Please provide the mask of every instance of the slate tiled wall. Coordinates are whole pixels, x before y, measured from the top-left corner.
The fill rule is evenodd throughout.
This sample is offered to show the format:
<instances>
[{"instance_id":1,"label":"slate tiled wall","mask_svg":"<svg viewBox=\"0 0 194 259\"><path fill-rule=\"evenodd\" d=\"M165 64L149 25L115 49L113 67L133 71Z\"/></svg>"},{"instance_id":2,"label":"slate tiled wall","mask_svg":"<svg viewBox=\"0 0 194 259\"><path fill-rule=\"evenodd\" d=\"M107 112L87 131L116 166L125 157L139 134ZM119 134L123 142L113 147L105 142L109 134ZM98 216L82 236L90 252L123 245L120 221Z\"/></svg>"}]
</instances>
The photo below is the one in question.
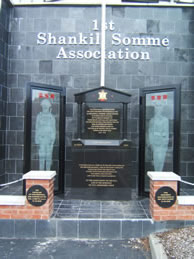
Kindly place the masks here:
<instances>
[{"instance_id":1,"label":"slate tiled wall","mask_svg":"<svg viewBox=\"0 0 194 259\"><path fill-rule=\"evenodd\" d=\"M6 151L5 142L6 136L5 138L6 122L6 115L7 93L7 64L8 46L8 42L9 10L9 6L8 6L6 1L2 1L2 5L0 11L0 181L2 184L5 180L5 161Z\"/></svg>"},{"instance_id":2,"label":"slate tiled wall","mask_svg":"<svg viewBox=\"0 0 194 259\"><path fill-rule=\"evenodd\" d=\"M46 6L28 7L14 7L11 14L10 27L10 39L9 52L8 91L7 130L7 148L6 171L10 180L22 173L23 159L24 106L26 91L26 83L34 82L61 86L66 88L67 98L66 137L66 186L70 186L71 174L71 141L75 127L76 107L74 103L74 93L98 87L100 83L100 60L81 60L57 60L56 55L60 46L37 45L36 38L38 32L49 32L63 36L74 35L80 32L87 33L92 32L92 20L100 20L100 7ZM190 8L122 7L107 7L107 21L115 21L115 32L121 33L123 37L134 35L139 36L146 35L170 38L170 47L166 48L154 47L148 49L151 57L150 61L132 60L106 60L106 71L105 86L116 89L132 94L132 102L129 108L128 133L132 140L131 154L132 176L133 180L132 187L137 190L138 184L138 153L139 131L139 90L144 87L174 84L182 84L181 94L182 100L181 108L182 112L181 129L181 154L180 159L181 169L180 174L186 179L194 182L194 164L193 160L194 154L194 115L193 111L194 103L193 71L194 65L194 9ZM94 46L73 46L66 46L66 50L75 49L87 49L94 50ZM111 47L109 38L107 38L107 49Z\"/></svg>"}]
</instances>

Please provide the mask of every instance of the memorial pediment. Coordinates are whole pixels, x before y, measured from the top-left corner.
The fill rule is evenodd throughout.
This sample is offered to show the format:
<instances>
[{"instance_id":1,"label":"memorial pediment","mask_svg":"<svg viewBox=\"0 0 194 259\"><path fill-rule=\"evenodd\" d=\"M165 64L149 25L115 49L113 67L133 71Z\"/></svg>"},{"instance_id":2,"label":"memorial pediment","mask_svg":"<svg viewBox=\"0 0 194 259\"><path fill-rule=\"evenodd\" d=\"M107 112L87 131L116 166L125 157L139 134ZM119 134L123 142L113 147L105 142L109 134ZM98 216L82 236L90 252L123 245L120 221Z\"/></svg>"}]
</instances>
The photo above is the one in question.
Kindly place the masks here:
<instances>
[{"instance_id":1,"label":"memorial pediment","mask_svg":"<svg viewBox=\"0 0 194 259\"><path fill-rule=\"evenodd\" d=\"M81 93L75 94L75 100L77 103L92 102L100 102L98 103L104 102L113 103L111 102L120 103L129 103L131 95L127 93L123 93L123 92L108 88L104 87L101 87L86 91L85 91Z\"/></svg>"}]
</instances>

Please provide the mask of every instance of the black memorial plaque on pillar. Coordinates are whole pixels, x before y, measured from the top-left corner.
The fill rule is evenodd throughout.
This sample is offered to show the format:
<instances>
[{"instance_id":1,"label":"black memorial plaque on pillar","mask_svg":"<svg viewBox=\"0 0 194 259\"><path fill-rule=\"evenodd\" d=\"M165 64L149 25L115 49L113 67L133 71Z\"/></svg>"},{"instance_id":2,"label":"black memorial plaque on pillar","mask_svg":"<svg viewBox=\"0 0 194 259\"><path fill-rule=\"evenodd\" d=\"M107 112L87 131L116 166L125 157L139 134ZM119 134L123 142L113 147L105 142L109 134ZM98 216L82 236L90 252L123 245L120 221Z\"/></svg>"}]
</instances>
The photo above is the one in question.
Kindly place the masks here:
<instances>
[{"instance_id":1,"label":"black memorial plaque on pillar","mask_svg":"<svg viewBox=\"0 0 194 259\"><path fill-rule=\"evenodd\" d=\"M72 179L72 194L76 192L76 197L91 199L123 199L121 196L126 194L130 187L130 181L129 160L130 156L129 152L130 148L130 142L127 138L127 105L130 100L130 95L114 90L102 87L96 89L78 94L75 95L75 99L78 104L78 121L77 138L72 141L73 160ZM130 199L129 196L124 199Z\"/></svg>"}]
</instances>

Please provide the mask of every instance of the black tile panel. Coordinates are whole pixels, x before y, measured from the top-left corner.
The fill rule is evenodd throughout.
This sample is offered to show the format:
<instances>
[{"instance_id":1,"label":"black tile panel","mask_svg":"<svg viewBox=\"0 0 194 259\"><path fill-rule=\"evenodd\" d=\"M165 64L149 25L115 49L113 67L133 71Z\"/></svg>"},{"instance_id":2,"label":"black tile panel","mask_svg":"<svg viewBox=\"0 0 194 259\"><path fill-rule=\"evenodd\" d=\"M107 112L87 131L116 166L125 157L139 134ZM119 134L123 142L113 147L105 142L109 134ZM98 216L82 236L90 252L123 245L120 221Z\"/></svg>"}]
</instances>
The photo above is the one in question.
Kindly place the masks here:
<instances>
[{"instance_id":1,"label":"black tile panel","mask_svg":"<svg viewBox=\"0 0 194 259\"><path fill-rule=\"evenodd\" d=\"M9 24L10 28L10 31L17 32L20 30L20 20L15 18L11 19L10 20L10 26Z\"/></svg>"},{"instance_id":2,"label":"black tile panel","mask_svg":"<svg viewBox=\"0 0 194 259\"><path fill-rule=\"evenodd\" d=\"M14 45L20 45L22 41L24 44L25 40L25 34L22 30L22 32L13 32L10 34L11 40L11 44Z\"/></svg>"},{"instance_id":3,"label":"black tile panel","mask_svg":"<svg viewBox=\"0 0 194 259\"><path fill-rule=\"evenodd\" d=\"M167 10L168 16L168 20L172 20L178 22L180 21L183 22L182 19L182 12L184 8L168 8Z\"/></svg>"},{"instance_id":4,"label":"black tile panel","mask_svg":"<svg viewBox=\"0 0 194 259\"><path fill-rule=\"evenodd\" d=\"M110 74L123 74L123 63L120 64L120 61L119 63L115 61L114 61L110 63Z\"/></svg>"},{"instance_id":5,"label":"black tile panel","mask_svg":"<svg viewBox=\"0 0 194 259\"><path fill-rule=\"evenodd\" d=\"M51 220L45 221L47 220L36 220L36 237L40 238L49 237L56 237L57 235L57 229L56 231L57 227L56 220Z\"/></svg>"},{"instance_id":6,"label":"black tile panel","mask_svg":"<svg viewBox=\"0 0 194 259\"><path fill-rule=\"evenodd\" d=\"M16 116L16 103L8 103L7 111L7 115L10 116Z\"/></svg>"},{"instance_id":7,"label":"black tile panel","mask_svg":"<svg viewBox=\"0 0 194 259\"><path fill-rule=\"evenodd\" d=\"M16 103L23 102L24 100L24 89L20 88L14 88L10 89L10 97L9 99L11 103Z\"/></svg>"},{"instance_id":8,"label":"black tile panel","mask_svg":"<svg viewBox=\"0 0 194 259\"><path fill-rule=\"evenodd\" d=\"M154 8L144 7L143 6L140 10L140 15L141 19L149 19L154 17Z\"/></svg>"},{"instance_id":9,"label":"black tile panel","mask_svg":"<svg viewBox=\"0 0 194 259\"><path fill-rule=\"evenodd\" d=\"M44 61L45 60L39 62L39 73L48 73L48 74L52 73L52 60L46 60Z\"/></svg>"},{"instance_id":10,"label":"black tile panel","mask_svg":"<svg viewBox=\"0 0 194 259\"><path fill-rule=\"evenodd\" d=\"M35 6L29 6L31 7L27 8L27 17L30 18L39 18L40 17L41 9L43 8L39 8Z\"/></svg>"},{"instance_id":11,"label":"black tile panel","mask_svg":"<svg viewBox=\"0 0 194 259\"><path fill-rule=\"evenodd\" d=\"M15 225L14 227L15 221L13 220L0 219L0 237L3 238L1 237L7 238L11 238L15 237Z\"/></svg>"},{"instance_id":12,"label":"black tile panel","mask_svg":"<svg viewBox=\"0 0 194 259\"><path fill-rule=\"evenodd\" d=\"M10 161L5 161L5 169L7 173L14 173L15 171L15 160L8 160Z\"/></svg>"},{"instance_id":13,"label":"black tile panel","mask_svg":"<svg viewBox=\"0 0 194 259\"><path fill-rule=\"evenodd\" d=\"M188 49L180 48L176 48L174 49L175 57L175 61L184 62L188 62L190 58L189 55L190 55L189 52L190 50ZM183 67L185 65L184 63Z\"/></svg>"},{"instance_id":14,"label":"black tile panel","mask_svg":"<svg viewBox=\"0 0 194 259\"><path fill-rule=\"evenodd\" d=\"M25 107L24 103L17 103L16 109L17 113L17 116L24 116L25 112Z\"/></svg>"},{"instance_id":15,"label":"black tile panel","mask_svg":"<svg viewBox=\"0 0 194 259\"><path fill-rule=\"evenodd\" d=\"M116 7L113 7L112 10L112 16L115 17L124 17L125 15L125 7L118 7L120 8Z\"/></svg>"},{"instance_id":16,"label":"black tile panel","mask_svg":"<svg viewBox=\"0 0 194 259\"><path fill-rule=\"evenodd\" d=\"M12 13L11 17L16 18L21 18L19 17L25 18L26 17L25 13L26 15L26 7L19 8L17 7L15 8L14 9Z\"/></svg>"},{"instance_id":17,"label":"black tile panel","mask_svg":"<svg viewBox=\"0 0 194 259\"><path fill-rule=\"evenodd\" d=\"M113 221L115 220L101 220L100 223L100 239L121 239L121 221L119 220Z\"/></svg>"},{"instance_id":18,"label":"black tile panel","mask_svg":"<svg viewBox=\"0 0 194 259\"><path fill-rule=\"evenodd\" d=\"M18 87L21 88L25 88L28 82L29 83L31 80L31 75L27 74L19 74L18 77L18 81L17 79L18 83Z\"/></svg>"},{"instance_id":19,"label":"black tile panel","mask_svg":"<svg viewBox=\"0 0 194 259\"><path fill-rule=\"evenodd\" d=\"M17 159L15 160L19 159L23 159L23 149L22 145L10 145L9 148L9 159Z\"/></svg>"},{"instance_id":20,"label":"black tile panel","mask_svg":"<svg viewBox=\"0 0 194 259\"><path fill-rule=\"evenodd\" d=\"M9 72L14 73L24 73L24 61L22 60L10 60L9 68Z\"/></svg>"},{"instance_id":21,"label":"black tile panel","mask_svg":"<svg viewBox=\"0 0 194 259\"><path fill-rule=\"evenodd\" d=\"M76 32L76 24L75 19L69 18L65 18L65 17L61 19L61 31L64 32L68 32L72 33Z\"/></svg>"},{"instance_id":22,"label":"black tile panel","mask_svg":"<svg viewBox=\"0 0 194 259\"><path fill-rule=\"evenodd\" d=\"M181 220L176 220L178 221L166 221L166 228L168 229L179 228L184 227L184 224L185 222Z\"/></svg>"},{"instance_id":23,"label":"black tile panel","mask_svg":"<svg viewBox=\"0 0 194 259\"><path fill-rule=\"evenodd\" d=\"M17 140L16 142L17 134L17 132L15 131L7 131L6 134L7 139L6 142L8 144L12 144L12 145L16 144Z\"/></svg>"},{"instance_id":24,"label":"black tile panel","mask_svg":"<svg viewBox=\"0 0 194 259\"><path fill-rule=\"evenodd\" d=\"M44 32L42 31L47 32L49 28L50 31L54 31L53 30L50 26L52 26L52 23L47 23L47 21L50 21L50 20L48 20L44 18L36 18L33 20L31 19L32 27L34 24L33 31ZM49 25L49 27L46 26ZM59 25L60 27L60 22ZM53 21L52 19L51 22L52 21Z\"/></svg>"},{"instance_id":25,"label":"black tile panel","mask_svg":"<svg viewBox=\"0 0 194 259\"><path fill-rule=\"evenodd\" d=\"M134 237L134 238L137 237L142 237L143 234L142 229L142 221L140 220L141 221L135 220L137 221L124 220L126 221L122 221L122 238L124 239Z\"/></svg>"},{"instance_id":26,"label":"black tile panel","mask_svg":"<svg viewBox=\"0 0 194 259\"><path fill-rule=\"evenodd\" d=\"M182 132L187 133L193 133L193 130L192 130L194 126L194 121L192 120L185 120L183 118L181 122Z\"/></svg>"},{"instance_id":27,"label":"black tile panel","mask_svg":"<svg viewBox=\"0 0 194 259\"><path fill-rule=\"evenodd\" d=\"M60 85L64 86L69 87L69 84L68 84L71 77L68 72L69 66L67 62L64 63L64 60L54 60L52 64L50 64L50 70L51 72L49 73L52 73L52 70L54 74L59 74L61 75L60 79L61 84ZM46 70L45 73L48 73ZM56 51L55 56L57 53ZM65 83L66 82L67 82L67 84Z\"/></svg>"},{"instance_id":28,"label":"black tile panel","mask_svg":"<svg viewBox=\"0 0 194 259\"><path fill-rule=\"evenodd\" d=\"M73 79L71 75L60 75L60 84L62 87L71 88L74 86L72 85L73 83Z\"/></svg>"},{"instance_id":29,"label":"black tile panel","mask_svg":"<svg viewBox=\"0 0 194 259\"><path fill-rule=\"evenodd\" d=\"M79 222L79 238L84 238L95 239L99 239L99 237L100 221L98 220L82 220L80 221Z\"/></svg>"},{"instance_id":30,"label":"black tile panel","mask_svg":"<svg viewBox=\"0 0 194 259\"><path fill-rule=\"evenodd\" d=\"M30 46L37 46L37 32L31 32L27 31L25 34L24 44Z\"/></svg>"},{"instance_id":31,"label":"black tile panel","mask_svg":"<svg viewBox=\"0 0 194 259\"><path fill-rule=\"evenodd\" d=\"M24 130L24 118L22 117L10 117L10 130Z\"/></svg>"},{"instance_id":32,"label":"black tile panel","mask_svg":"<svg viewBox=\"0 0 194 259\"><path fill-rule=\"evenodd\" d=\"M57 236L58 238L62 237L71 238L78 238L78 221L76 220L58 220L57 223Z\"/></svg>"},{"instance_id":33,"label":"black tile panel","mask_svg":"<svg viewBox=\"0 0 194 259\"><path fill-rule=\"evenodd\" d=\"M141 14L140 13L141 9L136 7L126 7L125 10L125 16L126 18L135 19L139 19L141 18Z\"/></svg>"},{"instance_id":34,"label":"black tile panel","mask_svg":"<svg viewBox=\"0 0 194 259\"><path fill-rule=\"evenodd\" d=\"M176 63L171 62L171 64L170 62L167 66L167 69L166 74L169 75L173 76L177 76L181 74L181 69L180 64L176 62Z\"/></svg>"},{"instance_id":35,"label":"black tile panel","mask_svg":"<svg viewBox=\"0 0 194 259\"><path fill-rule=\"evenodd\" d=\"M31 238L35 238L36 236L35 227L36 221L34 220L15 220L15 236L18 238L26 238L30 237Z\"/></svg>"},{"instance_id":36,"label":"black tile panel","mask_svg":"<svg viewBox=\"0 0 194 259\"><path fill-rule=\"evenodd\" d=\"M0 67L0 110L1 108L0 115L0 129L1 127L0 134L0 157L1 179L1 183L2 183L6 180L5 173L5 167L6 147L5 145L6 141L6 136L5 132L7 125L6 126L6 121L7 103L8 92L7 87L7 79L8 57L8 43L9 17L10 11L9 6L7 2L3 0L1 4L0 19L0 60L1 58ZM9 229L9 225L8 227L8 238L10 233ZM15 31L16 29L17 25L16 27L15 25ZM4 225L3 228L4 230Z\"/></svg>"},{"instance_id":37,"label":"black tile panel","mask_svg":"<svg viewBox=\"0 0 194 259\"><path fill-rule=\"evenodd\" d=\"M148 236L152 233L155 232L155 222L149 221L150 220L146 221L147 220L143 221L142 222L142 235L144 236ZM160 225L160 228L164 227Z\"/></svg>"},{"instance_id":38,"label":"black tile panel","mask_svg":"<svg viewBox=\"0 0 194 259\"><path fill-rule=\"evenodd\" d=\"M192 9L193 8L190 8L186 7L188 8L183 8L182 11L182 19L185 20L194 20L194 13Z\"/></svg>"},{"instance_id":39,"label":"black tile panel","mask_svg":"<svg viewBox=\"0 0 194 259\"><path fill-rule=\"evenodd\" d=\"M185 226L189 226L194 225L194 221L192 220L190 221L185 221Z\"/></svg>"},{"instance_id":40,"label":"black tile panel","mask_svg":"<svg viewBox=\"0 0 194 259\"><path fill-rule=\"evenodd\" d=\"M19 174L23 174L24 170L23 165L23 160L21 159L22 160L18 160L20 159L16 160L16 173Z\"/></svg>"},{"instance_id":41,"label":"black tile panel","mask_svg":"<svg viewBox=\"0 0 194 259\"><path fill-rule=\"evenodd\" d=\"M34 60L25 60L24 65L24 73L38 73L39 69L39 67L36 61Z\"/></svg>"}]
</instances>

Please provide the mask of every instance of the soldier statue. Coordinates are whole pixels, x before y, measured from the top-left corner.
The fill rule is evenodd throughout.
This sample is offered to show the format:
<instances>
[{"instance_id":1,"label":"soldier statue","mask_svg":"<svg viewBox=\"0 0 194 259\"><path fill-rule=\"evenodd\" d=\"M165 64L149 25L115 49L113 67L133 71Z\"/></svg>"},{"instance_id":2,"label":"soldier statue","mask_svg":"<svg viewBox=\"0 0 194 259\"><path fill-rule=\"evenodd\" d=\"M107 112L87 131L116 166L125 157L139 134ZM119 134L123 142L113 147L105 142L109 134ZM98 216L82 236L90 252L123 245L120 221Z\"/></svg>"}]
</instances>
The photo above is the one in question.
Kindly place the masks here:
<instances>
[{"instance_id":1,"label":"soldier statue","mask_svg":"<svg viewBox=\"0 0 194 259\"><path fill-rule=\"evenodd\" d=\"M42 111L37 115L35 129L35 144L39 145L39 169L42 170L51 170L52 160L53 147L56 137L56 124L54 115L51 112L51 104L49 100L48 99L44 99L41 103Z\"/></svg>"},{"instance_id":2,"label":"soldier statue","mask_svg":"<svg viewBox=\"0 0 194 259\"><path fill-rule=\"evenodd\" d=\"M152 150L153 156L153 160L154 170L157 171L162 171L164 166L165 159L168 148L169 138L169 121L162 113L163 109L163 105L160 104L155 106L155 113L149 123L148 133L149 135L149 142Z\"/></svg>"}]
</instances>

